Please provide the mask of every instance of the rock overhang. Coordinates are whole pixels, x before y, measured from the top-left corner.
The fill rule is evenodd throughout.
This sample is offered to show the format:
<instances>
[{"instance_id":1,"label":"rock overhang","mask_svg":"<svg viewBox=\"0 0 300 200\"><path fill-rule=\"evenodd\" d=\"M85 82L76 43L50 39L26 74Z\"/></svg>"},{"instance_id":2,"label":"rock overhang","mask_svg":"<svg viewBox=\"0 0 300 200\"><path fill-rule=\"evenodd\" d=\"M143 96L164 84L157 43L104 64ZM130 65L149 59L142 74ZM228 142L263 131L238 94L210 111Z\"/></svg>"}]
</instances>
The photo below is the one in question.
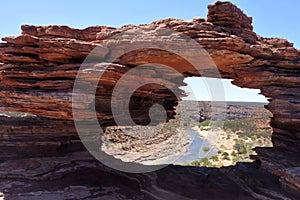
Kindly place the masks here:
<instances>
[{"instance_id":1,"label":"rock overhang","mask_svg":"<svg viewBox=\"0 0 300 200\"><path fill-rule=\"evenodd\" d=\"M274 147L272 151L279 155L284 154L293 159L299 155L300 113L299 91L300 78L300 51L293 47L293 44L284 39L262 37L253 32L252 19L230 2L218 2L209 6L208 19L196 18L191 20L165 19L142 25L127 25L120 28L97 26L84 29L75 29L65 26L44 26L22 25L22 36L4 38L5 43L0 43L0 89L1 107L5 107L9 110L28 112L45 117L43 120L66 120L72 127L72 91L77 72L86 56L96 47L101 48L101 54L97 59L103 59L112 52L104 46L117 42L112 37L121 33L125 42L131 39L133 35L139 35L139 41L147 40L152 36L142 29L160 32L167 29L184 34L198 42L208 53L214 61L219 70L222 77L233 79L233 84L242 87L260 89L263 95L271 99L267 108L274 114L271 123L274 131L273 136ZM177 57L164 51L150 49L145 54L145 50L131 52L122 56L117 62L104 64L109 67L106 75L104 87L99 88L96 100L100 106L98 117L107 125L113 124L113 118L109 108L110 104L107 97L111 95L113 85L125 72L138 65L159 60L176 68L186 76L198 76L183 63L179 64ZM286 177L282 180L294 189L298 187L290 178L291 174L298 176L296 170L289 171L285 164L276 159L276 155L271 153L267 150L259 149L260 158L264 167L271 171ZM157 87L154 93L158 103L168 105L169 116L175 115L174 108L178 100L169 92ZM135 94L146 103L149 100L145 91L141 90ZM299 161L287 159L291 167L299 167ZM174 83L181 87L183 79L178 79ZM147 119L148 115L142 114L135 117ZM206 76L216 77L208 71ZM278 171L278 166L283 168Z\"/></svg>"}]
</instances>

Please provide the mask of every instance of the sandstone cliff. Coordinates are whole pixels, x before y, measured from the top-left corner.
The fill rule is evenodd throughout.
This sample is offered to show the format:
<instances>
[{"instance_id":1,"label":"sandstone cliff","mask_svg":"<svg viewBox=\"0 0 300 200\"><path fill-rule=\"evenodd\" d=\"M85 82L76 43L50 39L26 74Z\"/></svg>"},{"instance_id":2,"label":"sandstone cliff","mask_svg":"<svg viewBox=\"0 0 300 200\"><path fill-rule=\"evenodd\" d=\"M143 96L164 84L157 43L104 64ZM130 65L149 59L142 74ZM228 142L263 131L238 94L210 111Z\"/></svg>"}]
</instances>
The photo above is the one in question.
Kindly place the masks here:
<instances>
[{"instance_id":1,"label":"sandstone cliff","mask_svg":"<svg viewBox=\"0 0 300 200\"><path fill-rule=\"evenodd\" d=\"M225 198L232 199L232 194L242 198L279 198L295 198L300 195L299 169L300 135L300 52L288 40L277 38L264 38L253 32L252 19L230 2L217 2L209 7L207 19L197 17L191 20L167 19L156 21L150 24L134 26L128 25L118 28L100 26L90 27L82 30L56 25L44 26L22 25L22 35L15 37L5 37L0 45L0 107L6 110L33 113L39 117L11 118L1 117L0 143L1 153L1 175L0 190L16 199L25 199L30 196L58 195L62 199L76 191L84 196L75 198L82 198L115 195L114 198L132 197L143 198L197 198L202 195L211 198L216 192ZM160 33L165 29L179 32L193 39L203 46L218 67L221 77L233 79L232 83L240 87L260 89L262 94L271 100L266 108L274 114L271 123L273 130L272 140L275 147L268 149L257 149L260 166L254 165L240 166L218 170L180 168L171 166L160 171L149 174L131 175L108 169L87 156L76 133L72 119L72 96L74 82L80 65L95 47L99 50L93 59L108 61L113 54L109 46L119 43L126 45L137 34L139 42L147 42L153 33ZM97 116L103 127L115 124L110 107L110 99L115 85L123 74L138 65L156 62L174 67L182 76L171 74L167 81L180 96L185 95L178 87L184 85L183 77L200 76L187 62L175 54L155 49L141 49L124 54L116 61L103 63L95 70L93 64L87 64L87 72L83 78L93 79L93 71L106 69L101 86L97 86L95 101ZM133 119L140 124L149 124L148 109L154 103L162 104L167 111L168 118L174 118L174 108L180 100L171 91L154 83L140 88L134 93L131 113ZM219 77L207 66L201 75L211 77ZM88 107L92 101L88 100L73 103L77 107ZM150 79L154 81L159 78L159 72L149 69ZM188 189L183 192L181 178L187 185ZM57 186L60 177L65 177L64 184ZM176 37L172 34L165 34L166 40ZM91 179L95 184L91 184L88 180L92 173L97 175ZM122 37L115 41L114 36L121 33ZM74 176L85 177L82 183ZM189 54L193 54L193 49L184 49ZM101 178L106 184L95 180L95 177ZM83 118L88 113L81 113ZM139 80L137 75L133 80ZM69 186L73 181L75 186ZM233 191L232 187L238 188Z\"/></svg>"}]
</instances>

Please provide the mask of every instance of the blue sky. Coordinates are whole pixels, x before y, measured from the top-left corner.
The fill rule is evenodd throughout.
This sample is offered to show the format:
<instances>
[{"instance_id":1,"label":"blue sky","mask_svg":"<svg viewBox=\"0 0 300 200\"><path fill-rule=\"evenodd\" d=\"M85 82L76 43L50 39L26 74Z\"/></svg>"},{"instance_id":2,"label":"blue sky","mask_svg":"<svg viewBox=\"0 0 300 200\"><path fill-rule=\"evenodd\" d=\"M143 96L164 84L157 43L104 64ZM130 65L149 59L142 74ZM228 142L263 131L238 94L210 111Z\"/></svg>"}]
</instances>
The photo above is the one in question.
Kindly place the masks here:
<instances>
[{"instance_id":1,"label":"blue sky","mask_svg":"<svg viewBox=\"0 0 300 200\"><path fill-rule=\"evenodd\" d=\"M43 1L33 0L20 1L14 0L1 1L0 24L0 37L20 34L20 26L23 24L29 24L42 25L55 24L68 25L74 27L82 28L93 25L98 25L121 26L125 24L134 24L149 23L155 20L172 17L173 18L190 19L196 16L206 17L207 11L207 5L216 1L210 0L174 0L170 1L164 0L139 1L129 0L125 1L119 0L111 0L107 1L93 0L78 1L46 0ZM294 0L284 1L276 0L232 0L232 2L239 6L247 15L253 17L253 24L255 32L265 37L283 37L294 43L297 48L300 48L300 25L299 21L300 17L300 0ZM229 81L224 81L226 100L233 101L265 101L265 99L257 95L258 91L254 91L237 89L231 86ZM202 80L192 79L188 81L191 85L197 98L204 97L201 93Z\"/></svg>"}]
</instances>

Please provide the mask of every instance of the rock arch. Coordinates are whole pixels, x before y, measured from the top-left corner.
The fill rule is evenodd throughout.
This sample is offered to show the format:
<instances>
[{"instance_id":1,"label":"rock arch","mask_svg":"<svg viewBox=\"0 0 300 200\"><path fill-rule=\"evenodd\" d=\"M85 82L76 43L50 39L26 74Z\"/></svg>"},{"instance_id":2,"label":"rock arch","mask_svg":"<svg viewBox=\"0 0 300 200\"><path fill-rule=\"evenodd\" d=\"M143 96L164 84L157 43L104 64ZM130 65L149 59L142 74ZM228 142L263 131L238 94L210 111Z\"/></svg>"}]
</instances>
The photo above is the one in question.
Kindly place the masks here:
<instances>
[{"instance_id":1,"label":"rock arch","mask_svg":"<svg viewBox=\"0 0 300 200\"><path fill-rule=\"evenodd\" d=\"M207 19L197 18L190 20L167 19L156 21L150 24L137 26L127 25L120 28L97 26L84 29L76 29L65 26L41 26L23 25L21 36L2 38L6 43L0 43L0 106L5 110L28 112L41 117L13 118L1 117L0 145L1 177L0 184L9 195L24 194L34 191L54 191L47 186L34 189L34 180L55 185L60 176L73 181L76 174L87 177L93 173L119 188L115 195L137 196L143 198L194 198L205 193L207 198L213 197L215 190L224 198L232 199L233 195L246 198L295 198L300 195L300 162L299 157L300 145L300 51L293 47L293 44L284 39L274 38L264 38L253 32L252 19L230 2L217 2L209 7ZM72 120L72 89L75 77L81 63L91 50L105 42L113 42L107 38L126 30L134 31L138 28L149 28L155 30L166 28L185 34L195 40L205 48L215 62L223 78L233 79L233 84L240 87L260 89L262 94L271 100L266 108L274 114L271 123L273 130L272 140L275 147L269 149L263 148L256 148L258 161L253 164L239 166L217 170L201 169L190 169L171 166L150 175L130 175L110 170L88 157L77 137ZM107 80L106 87L99 89L96 101L109 107L109 102L106 97L111 93L113 83L127 70L142 63L168 57L165 64L174 65L186 76L193 76L197 75L187 67L185 62L181 63L172 55L166 55L165 52L153 50L148 52L138 51L123 55L117 63L105 63L110 68L106 73ZM161 91L156 94L157 101L163 104L170 104L168 111L170 117L175 114L173 108L178 101L167 91ZM56 191L73 192L79 188L92 196L96 194L97 188L86 186L58 188ZM99 117L106 126L114 123L110 110L98 109ZM185 181L189 188L185 191L175 190L182 187L182 183L177 183L176 177ZM98 58L103 59L111 52L101 45L102 50ZM23 186L9 187L8 182L16 183L19 178L24 181L17 182ZM147 94L137 93L138 97L147 101ZM179 86L183 84L181 78L174 82ZM173 189L167 180L174 181ZM206 76L215 77L208 70ZM166 192L156 189L157 185ZM213 180L221 177L223 180L218 181ZM125 184L131 184L130 188L125 187ZM103 190L108 196L111 192ZM136 115L140 119L146 116ZM76 179L76 186L81 181ZM210 190L206 184L213 186ZM106 184L99 183L103 188ZM198 174L193 176L195 170ZM42 196L47 194L42 192Z\"/></svg>"}]
</instances>

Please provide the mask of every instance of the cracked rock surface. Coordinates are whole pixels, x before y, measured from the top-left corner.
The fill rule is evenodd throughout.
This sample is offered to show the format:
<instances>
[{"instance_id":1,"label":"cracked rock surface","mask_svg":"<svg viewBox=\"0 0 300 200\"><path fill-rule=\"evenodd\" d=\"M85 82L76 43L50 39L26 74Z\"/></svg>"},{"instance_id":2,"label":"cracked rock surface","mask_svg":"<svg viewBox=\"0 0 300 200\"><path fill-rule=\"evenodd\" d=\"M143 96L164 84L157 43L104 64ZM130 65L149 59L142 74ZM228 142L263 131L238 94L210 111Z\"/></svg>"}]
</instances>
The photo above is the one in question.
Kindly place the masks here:
<instances>
[{"instance_id":1,"label":"cracked rock surface","mask_svg":"<svg viewBox=\"0 0 300 200\"><path fill-rule=\"evenodd\" d=\"M169 19L158 20L150 24L136 25L128 25L118 28L102 26L89 27L85 29L78 29L56 25L44 26L22 25L22 35L15 37L5 37L0 45L0 107L5 110L31 113L37 116L17 117L9 117L1 116L0 125L0 198L15 199L201 199L300 199L300 114L300 52L288 40L277 38L265 38L253 32L252 19L230 2L218 2L208 6L207 20L197 17L191 20ZM183 42L174 32L178 32L192 38L204 48L216 64L222 78L233 79L232 83L240 87L260 89L262 94L271 100L266 107L273 115L271 122L273 130L272 140L274 148L257 148L257 161L251 164L240 164L236 166L219 169L210 169L191 167L170 166L155 172L140 174L128 174L110 169L92 158L85 150L75 130L72 113L72 96L74 81L81 64L89 53L97 46L98 51L93 58L99 60L105 60L114 53L109 47L116 44L130 45L130 40L135 39L139 42L147 42L155 33L164 34L165 29L175 31L164 36L166 42L170 41ZM110 99L115 85L123 74L138 65L156 62L174 67L182 76L170 73L166 79L171 88L183 97L185 93L177 87L184 86L183 77L200 76L185 60L172 53L155 49L140 49L125 54L113 62L106 62L96 66L92 62L84 65L83 80L87 80L86 85L95 82L93 74L97 71L106 70L101 79L102 84L97 87L95 95L95 107L98 119L104 128L115 124L111 109ZM132 119L142 125L149 123L148 111L153 103L164 105L168 119L173 119L179 99L169 90L156 84L139 87L134 93L131 104ZM87 108L93 103L87 94L84 101L73 102L76 108ZM147 68L148 79L154 82L160 79L160 73L152 68ZM207 65L201 75L207 77L219 77ZM177 49L193 55L193 49ZM81 114L83 121L90 112L85 110ZM141 81L138 75L131 77L135 81ZM199 62L199 58L191 56L192 61ZM114 39L121 32L122 38ZM133 84L129 81L125 88Z\"/></svg>"}]
</instances>

